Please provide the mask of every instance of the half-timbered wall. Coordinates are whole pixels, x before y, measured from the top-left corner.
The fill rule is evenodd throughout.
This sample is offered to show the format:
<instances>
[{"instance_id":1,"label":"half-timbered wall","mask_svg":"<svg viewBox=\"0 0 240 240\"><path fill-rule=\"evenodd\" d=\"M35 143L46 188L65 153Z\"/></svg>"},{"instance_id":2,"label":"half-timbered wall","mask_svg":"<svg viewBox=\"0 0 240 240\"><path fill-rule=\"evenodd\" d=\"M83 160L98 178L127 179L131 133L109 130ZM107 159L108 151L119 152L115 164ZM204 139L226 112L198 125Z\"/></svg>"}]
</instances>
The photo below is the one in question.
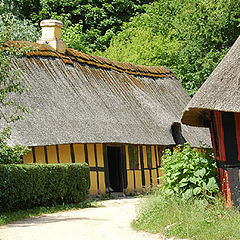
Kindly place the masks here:
<instances>
[{"instance_id":1,"label":"half-timbered wall","mask_svg":"<svg viewBox=\"0 0 240 240\"><path fill-rule=\"evenodd\" d=\"M240 193L240 113L226 112L215 111L211 111L210 114L211 121L210 128L215 158L217 163L218 171L219 178L221 182L221 189L225 198L227 202L233 201L235 205L239 205Z\"/></svg>"},{"instance_id":2,"label":"half-timbered wall","mask_svg":"<svg viewBox=\"0 0 240 240\"><path fill-rule=\"evenodd\" d=\"M25 163L82 163L86 162L90 168L90 194L94 195L99 194L104 194L109 186L109 180L107 148L108 144L62 144L64 145L45 146L31 147L32 151L23 157ZM123 188L127 193L140 192L144 189L148 189L158 184L161 173L160 166L161 168L161 159L162 153L166 146L155 146L121 144L115 146L119 146L121 150L121 160ZM114 144L110 145L114 147Z\"/></svg>"}]
</instances>

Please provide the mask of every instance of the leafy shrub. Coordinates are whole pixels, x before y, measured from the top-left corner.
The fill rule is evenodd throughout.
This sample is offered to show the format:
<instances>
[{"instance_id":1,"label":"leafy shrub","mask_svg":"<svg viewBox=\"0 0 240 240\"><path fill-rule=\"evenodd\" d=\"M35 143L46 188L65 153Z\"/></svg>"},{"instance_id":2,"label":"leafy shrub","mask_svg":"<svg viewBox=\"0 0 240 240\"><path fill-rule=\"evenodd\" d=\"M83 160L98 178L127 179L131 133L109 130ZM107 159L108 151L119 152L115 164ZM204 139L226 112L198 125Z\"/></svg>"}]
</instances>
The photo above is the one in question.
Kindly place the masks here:
<instances>
[{"instance_id":1,"label":"leafy shrub","mask_svg":"<svg viewBox=\"0 0 240 240\"><path fill-rule=\"evenodd\" d=\"M172 152L168 148L162 157L163 171L164 173L162 177L164 181L163 182L163 188L167 194L174 194L189 200L192 196L212 198L216 194L219 192L219 187L217 183L217 175L216 164L214 159L213 154L210 150L206 150L198 151L196 148L192 149L189 144L185 144L184 148L179 147Z\"/></svg>"},{"instance_id":2,"label":"leafy shrub","mask_svg":"<svg viewBox=\"0 0 240 240\"><path fill-rule=\"evenodd\" d=\"M38 206L52 206L57 204L70 203L78 203L85 200L88 195L89 167L85 164L78 164L16 164L0 165L0 184L1 188L0 193L0 211L6 211L16 209L32 208Z\"/></svg>"},{"instance_id":3,"label":"leafy shrub","mask_svg":"<svg viewBox=\"0 0 240 240\"><path fill-rule=\"evenodd\" d=\"M18 164L23 163L22 157L28 152L31 150L26 147L21 145L9 146L7 142L8 142L10 137L11 131L10 133L10 128L6 128L1 132L0 133L0 164Z\"/></svg>"}]
</instances>

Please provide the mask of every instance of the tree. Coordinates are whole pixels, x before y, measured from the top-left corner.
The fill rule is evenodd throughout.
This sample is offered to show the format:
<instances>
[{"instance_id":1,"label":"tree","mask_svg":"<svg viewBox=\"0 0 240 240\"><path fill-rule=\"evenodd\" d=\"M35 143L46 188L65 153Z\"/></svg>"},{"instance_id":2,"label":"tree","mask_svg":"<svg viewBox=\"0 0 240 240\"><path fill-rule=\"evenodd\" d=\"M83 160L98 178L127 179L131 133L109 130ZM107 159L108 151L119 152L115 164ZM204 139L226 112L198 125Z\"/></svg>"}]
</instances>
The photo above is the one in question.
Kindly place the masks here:
<instances>
[{"instance_id":1,"label":"tree","mask_svg":"<svg viewBox=\"0 0 240 240\"><path fill-rule=\"evenodd\" d=\"M63 32L63 37L66 41L68 47L71 47L81 51L88 52L99 50L103 51L107 46L108 48L111 39L116 32L119 31L123 23L127 21L138 13L143 12L143 4L151 2L154 0L94 0L96 1L88 0L44 0L40 1L32 0L5 0L5 8L23 18L27 18L38 24L41 20L50 18L60 20L64 23Z\"/></svg>"},{"instance_id":2,"label":"tree","mask_svg":"<svg viewBox=\"0 0 240 240\"><path fill-rule=\"evenodd\" d=\"M0 108L7 107L9 106L12 110L12 114L4 120L9 121L13 121L19 119L24 112L26 112L26 108L20 105L14 101L14 94L22 94L26 90L23 82L20 76L20 70L17 66L13 64L13 58L21 56L26 51L30 50L27 46L25 47L16 48L10 44L8 44L9 40L34 40L37 38L36 29L29 21L25 20L20 20L11 14L2 14L0 17ZM0 117L5 117L4 115Z\"/></svg>"},{"instance_id":3,"label":"tree","mask_svg":"<svg viewBox=\"0 0 240 240\"><path fill-rule=\"evenodd\" d=\"M36 42L36 40L40 38L40 32L38 28L37 24L33 24L30 20L24 19L22 20L18 17L10 13L2 13L0 16L0 26L1 42L7 41L9 40L22 41L27 41Z\"/></svg>"},{"instance_id":4,"label":"tree","mask_svg":"<svg viewBox=\"0 0 240 240\"><path fill-rule=\"evenodd\" d=\"M20 71L17 66L13 64L13 58L17 57L22 56L23 52L30 49L24 48L17 48L8 43L9 40L20 40L24 38L30 40L34 39L36 36L34 26L27 21L26 20L22 21L10 14L2 14L0 17L0 110L9 109L10 114L8 115L2 113L5 111L1 111L1 116L7 123L15 121L21 118L29 110L22 106L14 100L14 96L21 94L26 90L23 82L20 76ZM23 155L29 151L26 147L18 145L13 146L9 146L10 140L10 128L6 127L0 131L0 163L20 163Z\"/></svg>"},{"instance_id":5,"label":"tree","mask_svg":"<svg viewBox=\"0 0 240 240\"><path fill-rule=\"evenodd\" d=\"M174 1L168 0L158 0L152 4L146 5L145 10L146 12L132 18L130 22L124 24L122 30L116 36L112 38L110 46L106 51L96 53L118 61L130 62L135 64L139 64L160 66L164 65L170 68L174 71L185 88L191 96L195 93L210 74L240 34L240 29L239 25L240 17L240 2L235 0L222 0L218 1L214 0L209 1L205 0L178 0Z\"/></svg>"}]
</instances>

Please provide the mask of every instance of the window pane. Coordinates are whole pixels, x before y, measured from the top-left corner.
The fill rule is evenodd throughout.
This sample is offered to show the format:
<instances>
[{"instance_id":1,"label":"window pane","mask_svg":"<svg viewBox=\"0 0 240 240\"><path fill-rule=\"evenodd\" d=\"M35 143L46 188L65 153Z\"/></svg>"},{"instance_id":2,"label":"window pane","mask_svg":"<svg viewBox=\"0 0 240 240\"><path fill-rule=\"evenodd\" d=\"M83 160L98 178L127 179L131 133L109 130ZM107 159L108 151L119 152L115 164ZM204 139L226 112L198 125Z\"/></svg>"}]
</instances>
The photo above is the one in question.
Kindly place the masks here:
<instances>
[{"instance_id":1,"label":"window pane","mask_svg":"<svg viewBox=\"0 0 240 240\"><path fill-rule=\"evenodd\" d=\"M149 146L147 146L147 162L148 168L152 168L152 162L151 151L151 147Z\"/></svg>"},{"instance_id":2,"label":"window pane","mask_svg":"<svg viewBox=\"0 0 240 240\"><path fill-rule=\"evenodd\" d=\"M129 161L130 169L139 169L138 153L138 147L136 146L131 146L133 145L129 146Z\"/></svg>"}]
</instances>

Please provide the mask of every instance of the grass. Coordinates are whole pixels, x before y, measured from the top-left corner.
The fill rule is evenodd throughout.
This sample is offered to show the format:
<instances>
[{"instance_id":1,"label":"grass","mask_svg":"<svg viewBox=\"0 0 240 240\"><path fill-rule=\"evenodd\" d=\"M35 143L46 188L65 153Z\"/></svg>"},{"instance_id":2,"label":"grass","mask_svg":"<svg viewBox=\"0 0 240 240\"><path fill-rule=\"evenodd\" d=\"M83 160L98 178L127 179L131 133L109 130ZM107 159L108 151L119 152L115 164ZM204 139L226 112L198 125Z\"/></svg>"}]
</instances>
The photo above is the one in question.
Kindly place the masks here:
<instances>
[{"instance_id":1,"label":"grass","mask_svg":"<svg viewBox=\"0 0 240 240\"><path fill-rule=\"evenodd\" d=\"M217 198L211 205L205 200L201 200L197 199L189 201L184 201L179 198L167 196L160 192L156 192L141 203L138 216L132 223L132 227L136 230L142 230L154 233L161 233L168 237L174 237L201 240L228 240L232 239L236 240L240 240L240 214L238 210L234 209L226 209L222 201Z\"/></svg>"},{"instance_id":2,"label":"grass","mask_svg":"<svg viewBox=\"0 0 240 240\"><path fill-rule=\"evenodd\" d=\"M27 209L14 211L10 212L0 213L0 225L2 225L10 223L15 221L24 219L35 216L39 216L45 214L53 213L62 211L75 210L83 208L92 207L97 207L101 206L97 204L96 201L85 201L85 202L74 204L58 205L50 207L38 207L31 209Z\"/></svg>"}]
</instances>

